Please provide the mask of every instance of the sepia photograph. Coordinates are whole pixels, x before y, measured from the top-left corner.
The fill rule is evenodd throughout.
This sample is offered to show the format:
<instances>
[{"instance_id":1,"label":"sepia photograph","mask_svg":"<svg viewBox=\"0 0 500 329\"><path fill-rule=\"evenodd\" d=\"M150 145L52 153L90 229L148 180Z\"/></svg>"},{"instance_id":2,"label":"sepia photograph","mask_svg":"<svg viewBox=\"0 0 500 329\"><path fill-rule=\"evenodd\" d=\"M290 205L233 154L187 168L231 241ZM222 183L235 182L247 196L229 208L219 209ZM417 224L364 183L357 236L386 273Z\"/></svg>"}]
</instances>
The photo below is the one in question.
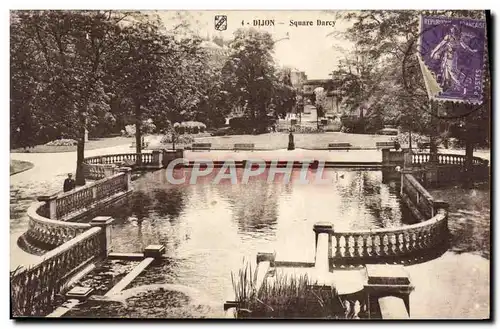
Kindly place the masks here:
<instances>
[{"instance_id":1,"label":"sepia photograph","mask_svg":"<svg viewBox=\"0 0 500 329\"><path fill-rule=\"evenodd\" d=\"M10 319L182 319L429 320L491 320L491 146L492 14L487 10L59 10L9 10L10 215Z\"/></svg>"}]
</instances>

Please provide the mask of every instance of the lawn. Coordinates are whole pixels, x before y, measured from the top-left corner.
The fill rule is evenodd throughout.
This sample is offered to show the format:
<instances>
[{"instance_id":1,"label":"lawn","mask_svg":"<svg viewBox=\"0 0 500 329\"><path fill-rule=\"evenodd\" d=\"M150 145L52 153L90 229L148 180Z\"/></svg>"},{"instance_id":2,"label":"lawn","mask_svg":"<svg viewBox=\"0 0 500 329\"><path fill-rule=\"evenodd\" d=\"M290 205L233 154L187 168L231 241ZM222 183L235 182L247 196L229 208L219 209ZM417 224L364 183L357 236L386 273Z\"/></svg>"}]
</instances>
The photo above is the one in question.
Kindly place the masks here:
<instances>
[{"instance_id":1,"label":"lawn","mask_svg":"<svg viewBox=\"0 0 500 329\"><path fill-rule=\"evenodd\" d=\"M127 144L131 144L135 140L134 137L111 137L107 138L101 138L89 139L85 144L85 150L90 150L109 147L117 146ZM77 150L77 146L57 146L38 145L31 148L24 148L13 149L9 152L14 153L50 153L73 152Z\"/></svg>"},{"instance_id":2,"label":"lawn","mask_svg":"<svg viewBox=\"0 0 500 329\"><path fill-rule=\"evenodd\" d=\"M483 183L478 183L473 189L465 189L459 186L454 186L438 189L429 189L429 191L436 200L443 200L449 203L449 227L451 235L451 246L450 250L460 253L465 252L469 252L477 254L487 259L490 258L490 227L491 216L490 205L491 201L490 194L490 184L487 182Z\"/></svg>"},{"instance_id":3,"label":"lawn","mask_svg":"<svg viewBox=\"0 0 500 329\"><path fill-rule=\"evenodd\" d=\"M15 160L11 160L10 163L10 175L13 175L30 169L34 167L33 163L26 161Z\"/></svg>"},{"instance_id":4,"label":"lawn","mask_svg":"<svg viewBox=\"0 0 500 329\"><path fill-rule=\"evenodd\" d=\"M371 148L375 147L376 142L386 141L390 141L392 136L342 133L338 132L325 132L327 133L294 134L295 148L312 149L326 149L329 143L337 143L348 142L354 147ZM267 133L258 135L237 135L205 137L195 138L195 143L211 143L213 149L232 149L235 143L253 143L256 149L273 150L287 148L289 138L288 133ZM176 144L177 147L189 146L192 144L184 145Z\"/></svg>"}]
</instances>

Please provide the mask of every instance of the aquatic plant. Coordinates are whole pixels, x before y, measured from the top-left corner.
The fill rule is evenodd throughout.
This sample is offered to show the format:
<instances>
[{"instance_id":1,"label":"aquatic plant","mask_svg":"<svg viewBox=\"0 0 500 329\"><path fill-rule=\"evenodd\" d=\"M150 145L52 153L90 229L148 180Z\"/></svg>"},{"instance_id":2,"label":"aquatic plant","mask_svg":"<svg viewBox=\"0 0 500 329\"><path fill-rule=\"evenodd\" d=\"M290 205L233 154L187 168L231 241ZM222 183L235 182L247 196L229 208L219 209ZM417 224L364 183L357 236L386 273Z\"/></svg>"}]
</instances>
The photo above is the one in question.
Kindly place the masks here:
<instances>
[{"instance_id":1,"label":"aquatic plant","mask_svg":"<svg viewBox=\"0 0 500 329\"><path fill-rule=\"evenodd\" d=\"M262 286L257 290L255 284L256 275L252 270L251 264L245 263L243 267L238 271L237 275L231 273L232 283L235 294L235 300L237 304L236 313L238 318L315 318L338 319L346 318L347 311L335 288L331 286L324 286L310 280L307 275L296 276L292 275L290 276L277 272L272 280L264 280Z\"/></svg>"}]
</instances>

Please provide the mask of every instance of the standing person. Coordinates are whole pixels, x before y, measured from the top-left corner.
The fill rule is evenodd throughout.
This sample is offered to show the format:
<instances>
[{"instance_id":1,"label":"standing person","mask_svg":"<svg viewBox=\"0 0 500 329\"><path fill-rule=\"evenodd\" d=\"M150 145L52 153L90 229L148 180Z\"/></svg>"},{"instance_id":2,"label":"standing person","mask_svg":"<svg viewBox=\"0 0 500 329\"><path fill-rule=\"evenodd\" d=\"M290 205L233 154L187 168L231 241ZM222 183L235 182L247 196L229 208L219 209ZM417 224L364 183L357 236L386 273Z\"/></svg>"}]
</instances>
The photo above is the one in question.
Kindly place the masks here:
<instances>
[{"instance_id":1,"label":"standing person","mask_svg":"<svg viewBox=\"0 0 500 329\"><path fill-rule=\"evenodd\" d=\"M75 187L75 181L72 177L72 175L70 172L68 175L68 178L65 179L63 187L63 191L66 192L73 190Z\"/></svg>"}]
</instances>

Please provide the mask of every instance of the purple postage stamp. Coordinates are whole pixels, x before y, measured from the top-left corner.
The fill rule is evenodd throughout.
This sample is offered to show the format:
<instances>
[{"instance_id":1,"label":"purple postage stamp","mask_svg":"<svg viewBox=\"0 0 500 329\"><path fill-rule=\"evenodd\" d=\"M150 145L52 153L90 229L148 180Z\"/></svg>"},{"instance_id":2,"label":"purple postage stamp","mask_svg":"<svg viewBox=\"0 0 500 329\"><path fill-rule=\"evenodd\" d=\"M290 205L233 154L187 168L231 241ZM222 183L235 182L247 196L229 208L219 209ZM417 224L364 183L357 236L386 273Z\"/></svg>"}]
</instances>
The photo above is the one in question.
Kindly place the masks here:
<instances>
[{"instance_id":1,"label":"purple postage stamp","mask_svg":"<svg viewBox=\"0 0 500 329\"><path fill-rule=\"evenodd\" d=\"M431 17L422 16L420 23L419 57L427 90L431 99L479 104L483 103L483 96L485 33L485 21L465 18Z\"/></svg>"}]
</instances>

